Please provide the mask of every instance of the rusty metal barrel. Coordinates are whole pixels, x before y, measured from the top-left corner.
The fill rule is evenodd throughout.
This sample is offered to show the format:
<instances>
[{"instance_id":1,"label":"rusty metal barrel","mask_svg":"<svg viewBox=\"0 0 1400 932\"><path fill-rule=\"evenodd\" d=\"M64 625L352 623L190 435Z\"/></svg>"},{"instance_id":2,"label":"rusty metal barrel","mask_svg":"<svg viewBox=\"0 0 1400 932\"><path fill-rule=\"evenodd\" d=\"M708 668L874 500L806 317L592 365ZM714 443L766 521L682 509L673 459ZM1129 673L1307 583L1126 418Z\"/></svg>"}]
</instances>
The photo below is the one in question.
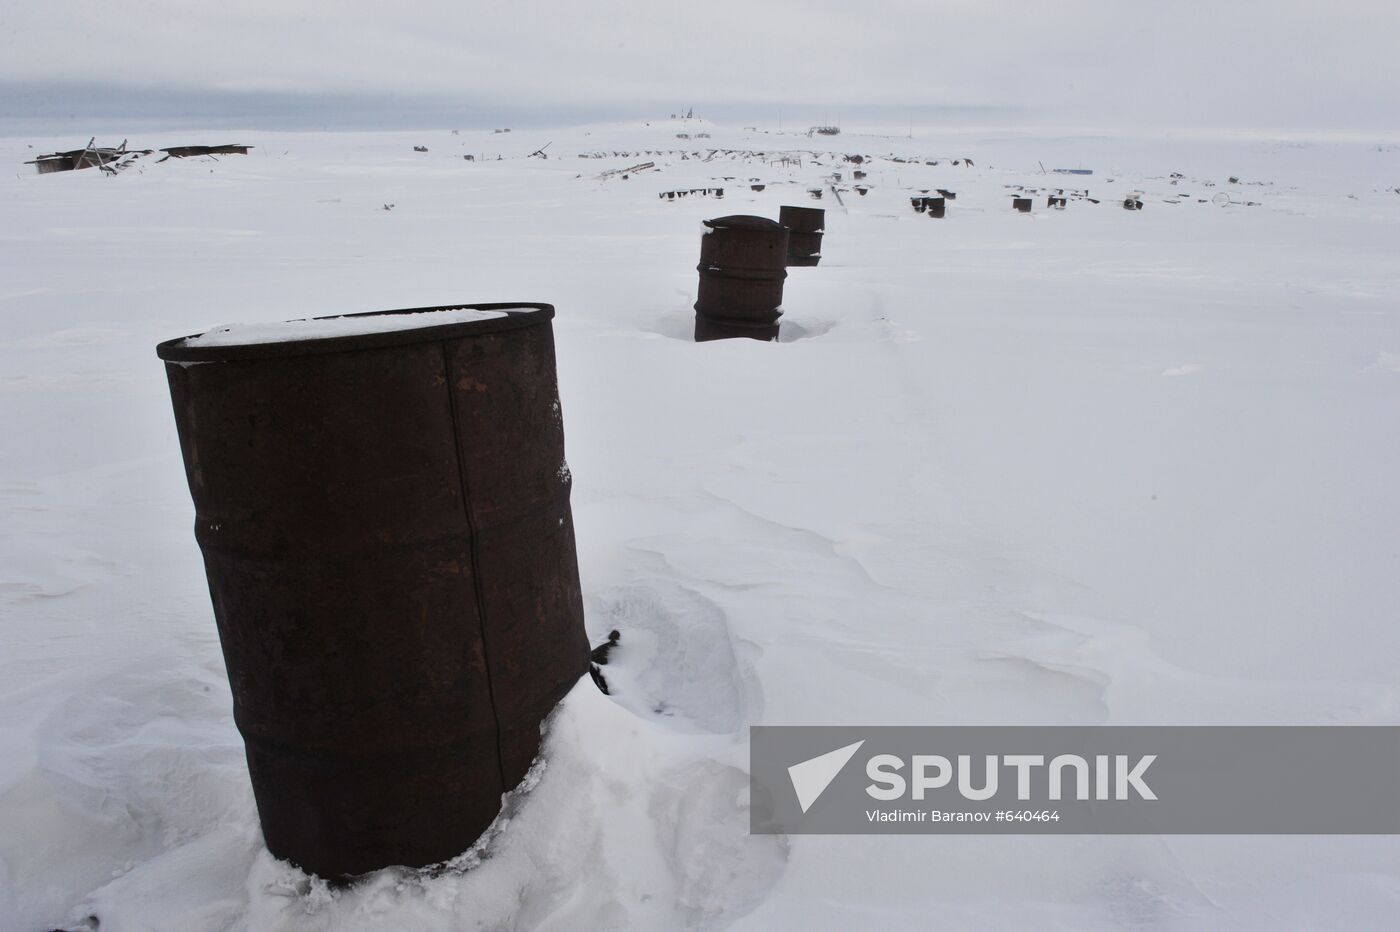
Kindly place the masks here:
<instances>
[{"instance_id":1,"label":"rusty metal barrel","mask_svg":"<svg viewBox=\"0 0 1400 932\"><path fill-rule=\"evenodd\" d=\"M787 252L787 265L791 267L804 267L817 266L821 260L825 209L791 206L781 206L779 222L790 230Z\"/></svg>"},{"instance_id":2,"label":"rusty metal barrel","mask_svg":"<svg viewBox=\"0 0 1400 932\"><path fill-rule=\"evenodd\" d=\"M704 221L708 230L702 238L697 301L696 305L696 341L742 336L766 340L774 339L781 310L784 282L787 276L788 229L772 219L748 215L733 215Z\"/></svg>"},{"instance_id":3,"label":"rusty metal barrel","mask_svg":"<svg viewBox=\"0 0 1400 932\"><path fill-rule=\"evenodd\" d=\"M932 218L938 219L944 217L946 213L946 201L944 196L927 196L923 198L928 215Z\"/></svg>"},{"instance_id":4,"label":"rusty metal barrel","mask_svg":"<svg viewBox=\"0 0 1400 932\"><path fill-rule=\"evenodd\" d=\"M273 854L330 880L392 865L423 866L464 852L498 815L501 794L520 783L538 752L541 722L588 666L549 304L422 308L294 322L264 332L235 328L159 344L166 368L208 584L266 844Z\"/></svg>"},{"instance_id":5,"label":"rusty metal barrel","mask_svg":"<svg viewBox=\"0 0 1400 932\"><path fill-rule=\"evenodd\" d=\"M1028 197L1018 197L1013 199L1012 203L1013 209L1019 212L1027 213L1031 212L1032 206L1032 199Z\"/></svg>"}]
</instances>

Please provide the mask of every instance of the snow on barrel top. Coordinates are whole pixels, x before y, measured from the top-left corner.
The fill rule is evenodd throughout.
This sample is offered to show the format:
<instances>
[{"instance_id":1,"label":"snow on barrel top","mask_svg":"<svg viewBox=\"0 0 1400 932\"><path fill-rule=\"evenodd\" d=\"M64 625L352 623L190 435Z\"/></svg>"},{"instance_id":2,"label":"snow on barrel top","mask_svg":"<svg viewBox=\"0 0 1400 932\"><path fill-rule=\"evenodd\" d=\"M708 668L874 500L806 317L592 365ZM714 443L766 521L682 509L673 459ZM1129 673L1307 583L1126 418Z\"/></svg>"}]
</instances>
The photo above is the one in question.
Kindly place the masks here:
<instances>
[{"instance_id":1,"label":"snow on barrel top","mask_svg":"<svg viewBox=\"0 0 1400 932\"><path fill-rule=\"evenodd\" d=\"M223 347L324 339L382 333L473 322L505 317L509 310L530 310L523 307L486 310L462 308L403 313L375 314L306 319L278 322L221 325L199 335L186 338L181 345L188 347Z\"/></svg>"}]
</instances>

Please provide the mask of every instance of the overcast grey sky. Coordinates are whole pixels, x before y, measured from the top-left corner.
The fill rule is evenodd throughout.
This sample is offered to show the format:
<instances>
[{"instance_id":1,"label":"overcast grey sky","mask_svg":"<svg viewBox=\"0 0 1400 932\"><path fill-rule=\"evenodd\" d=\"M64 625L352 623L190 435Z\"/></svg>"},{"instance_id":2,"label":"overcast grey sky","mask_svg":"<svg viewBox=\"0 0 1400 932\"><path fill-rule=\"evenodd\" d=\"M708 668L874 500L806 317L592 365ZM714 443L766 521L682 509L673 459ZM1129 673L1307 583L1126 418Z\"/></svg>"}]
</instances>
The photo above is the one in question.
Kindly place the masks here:
<instances>
[{"instance_id":1,"label":"overcast grey sky","mask_svg":"<svg viewBox=\"0 0 1400 932\"><path fill-rule=\"evenodd\" d=\"M994 0L709 0L690 2L618 0L441 2L436 0L74 0L56 3L3 0L0 4L0 117L35 120L110 115L180 120L222 115L244 126L293 124L320 111L356 114L356 122L419 125L539 118L580 120L669 113L679 105L746 122L786 113L794 123L839 113L845 125L930 114L983 115L998 122L1063 121L1076 126L1129 126L1395 130L1400 124L1399 4L1395 0L1162 2L1075 0L1041 3Z\"/></svg>"}]
</instances>

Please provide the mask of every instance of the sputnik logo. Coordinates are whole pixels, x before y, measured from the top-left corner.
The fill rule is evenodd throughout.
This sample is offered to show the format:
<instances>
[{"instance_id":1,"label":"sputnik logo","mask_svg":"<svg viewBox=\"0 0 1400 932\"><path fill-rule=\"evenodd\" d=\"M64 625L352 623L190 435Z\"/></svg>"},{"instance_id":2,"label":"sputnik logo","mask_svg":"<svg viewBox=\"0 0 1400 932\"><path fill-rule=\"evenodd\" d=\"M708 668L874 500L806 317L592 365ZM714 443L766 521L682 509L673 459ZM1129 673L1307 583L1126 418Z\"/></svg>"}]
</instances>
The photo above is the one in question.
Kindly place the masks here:
<instances>
[{"instance_id":1,"label":"sputnik logo","mask_svg":"<svg viewBox=\"0 0 1400 932\"><path fill-rule=\"evenodd\" d=\"M864 743L865 739L788 767L788 773L801 808L804 814L810 809Z\"/></svg>"}]
</instances>

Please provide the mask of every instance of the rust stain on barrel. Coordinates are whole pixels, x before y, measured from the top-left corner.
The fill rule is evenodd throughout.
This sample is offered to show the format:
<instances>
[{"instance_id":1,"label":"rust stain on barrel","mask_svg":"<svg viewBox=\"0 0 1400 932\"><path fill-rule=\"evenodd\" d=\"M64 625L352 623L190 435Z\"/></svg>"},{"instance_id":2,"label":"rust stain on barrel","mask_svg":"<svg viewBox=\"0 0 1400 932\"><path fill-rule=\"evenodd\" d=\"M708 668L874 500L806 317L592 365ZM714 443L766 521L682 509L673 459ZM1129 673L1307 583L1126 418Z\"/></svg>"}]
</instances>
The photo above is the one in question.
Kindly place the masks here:
<instances>
[{"instance_id":1,"label":"rust stain on barrel","mask_svg":"<svg viewBox=\"0 0 1400 932\"><path fill-rule=\"evenodd\" d=\"M548 305L475 305L507 316L442 326L293 342L202 348L177 340L161 343L209 587L266 843L274 855L335 880L394 864L421 866L453 857L468 848L498 814L501 793L519 784L538 752L540 722L588 667L585 637ZM462 308L458 306L381 313L402 314Z\"/></svg>"}]
</instances>

